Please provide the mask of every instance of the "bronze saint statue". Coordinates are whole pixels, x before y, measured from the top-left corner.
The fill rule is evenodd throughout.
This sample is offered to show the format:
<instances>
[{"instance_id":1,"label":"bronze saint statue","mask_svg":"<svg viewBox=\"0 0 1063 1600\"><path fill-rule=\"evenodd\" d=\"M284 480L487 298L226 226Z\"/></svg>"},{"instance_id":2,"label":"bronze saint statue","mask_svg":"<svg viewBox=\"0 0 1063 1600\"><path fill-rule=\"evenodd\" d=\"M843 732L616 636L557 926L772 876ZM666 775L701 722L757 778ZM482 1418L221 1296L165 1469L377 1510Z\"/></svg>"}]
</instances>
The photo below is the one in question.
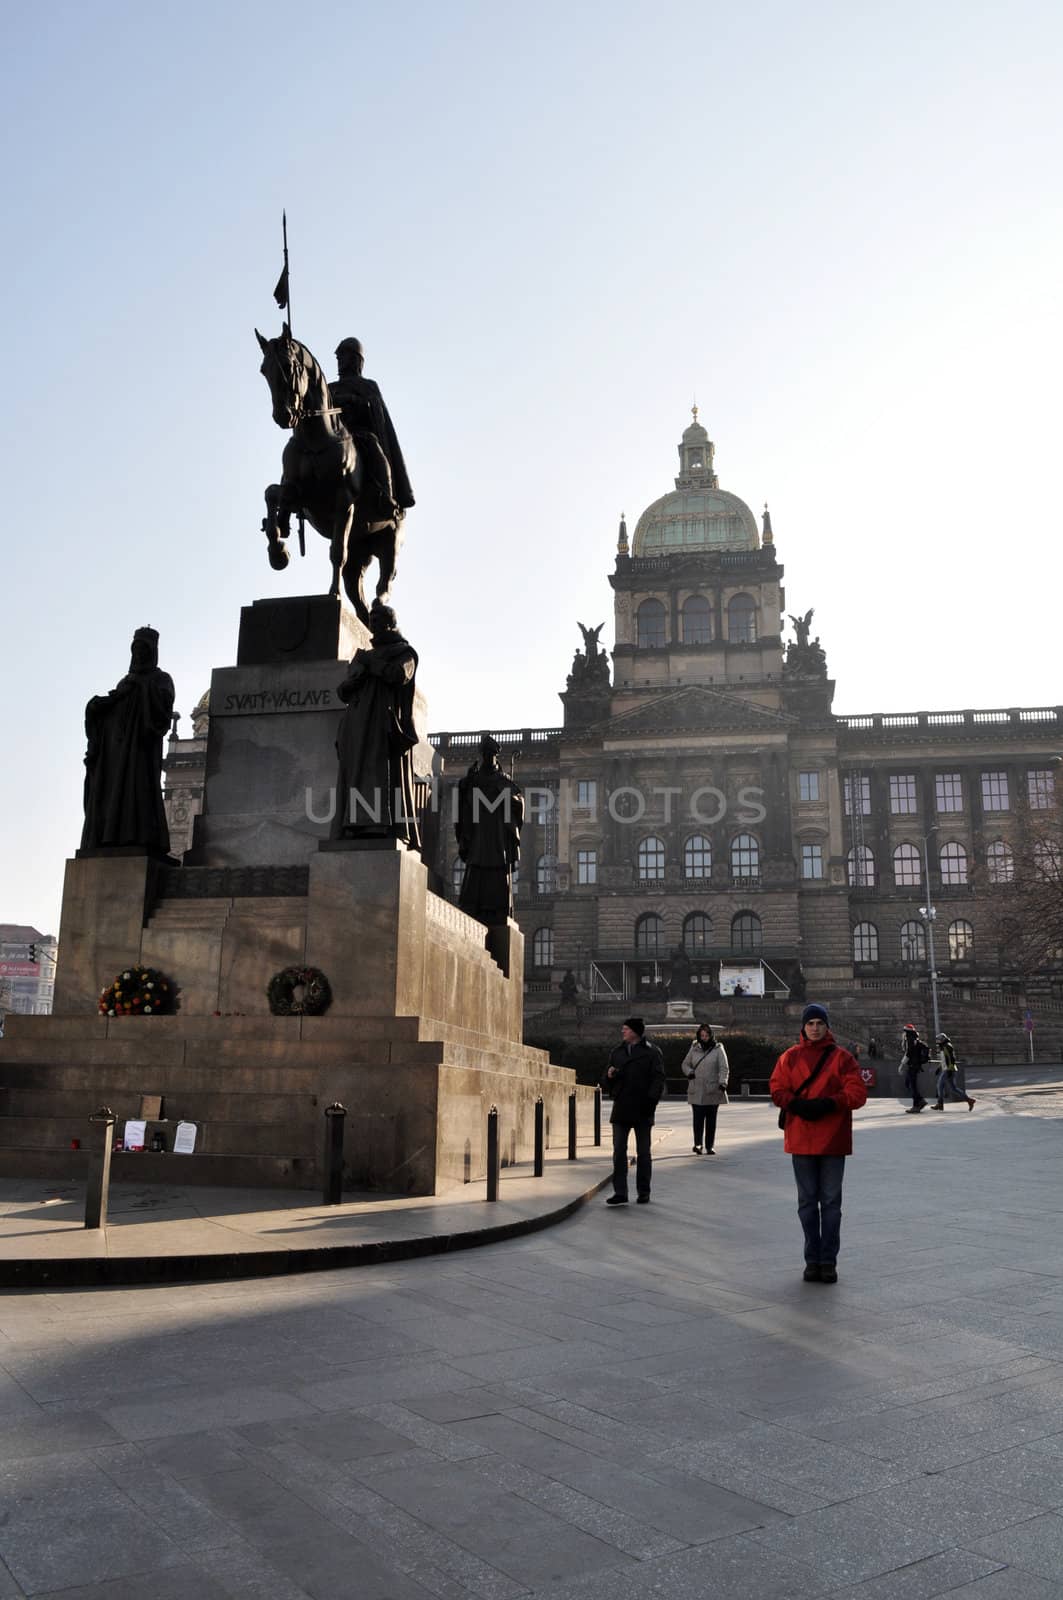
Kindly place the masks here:
<instances>
[{"instance_id":1,"label":"bronze saint statue","mask_svg":"<svg viewBox=\"0 0 1063 1600\"><path fill-rule=\"evenodd\" d=\"M466 864L459 895L459 907L488 926L504 924L512 914L512 870L519 860L519 839L524 817L523 791L501 768L498 761L500 745L487 733L480 738L480 760L472 765L458 786L458 813L455 828L460 859Z\"/></svg>"},{"instance_id":2,"label":"bronze saint statue","mask_svg":"<svg viewBox=\"0 0 1063 1600\"><path fill-rule=\"evenodd\" d=\"M789 619L794 626L797 637L797 644L802 649L808 647L811 621L814 614L814 608L810 608L802 618L789 614Z\"/></svg>"},{"instance_id":3,"label":"bronze saint statue","mask_svg":"<svg viewBox=\"0 0 1063 1600\"><path fill-rule=\"evenodd\" d=\"M414 723L415 678L418 661L417 653L399 631L394 611L377 599L370 612L371 648L357 650L338 692L346 706L336 742L339 765L337 804L332 837L395 837L419 849L420 839L416 816L412 753L419 739Z\"/></svg>"},{"instance_id":4,"label":"bronze saint statue","mask_svg":"<svg viewBox=\"0 0 1063 1600\"><path fill-rule=\"evenodd\" d=\"M405 507L414 503L401 453L377 385L360 377L360 353L357 374L342 365L336 406L319 363L286 327L280 337L268 340L255 330L264 357L260 368L270 388L274 421L293 433L282 454L282 479L265 490L267 512L263 524L271 567L278 571L287 567L291 515L297 514L301 550L306 520L329 541L332 579L329 595L339 595L341 583L362 622L370 622L362 581L371 559L378 560L377 598L387 600L395 575ZM347 414L356 425L356 438L344 423Z\"/></svg>"},{"instance_id":5,"label":"bronze saint statue","mask_svg":"<svg viewBox=\"0 0 1063 1600\"><path fill-rule=\"evenodd\" d=\"M343 422L365 460L368 475L378 498L377 515L397 522L415 502L398 439L377 382L363 376L364 352L360 340L351 337L343 340L336 349L338 377L330 386L333 403L339 408Z\"/></svg>"},{"instance_id":6,"label":"bronze saint statue","mask_svg":"<svg viewBox=\"0 0 1063 1600\"><path fill-rule=\"evenodd\" d=\"M129 673L106 695L91 698L85 710L86 743L84 801L85 817L81 845L82 852L115 847L139 847L152 854L168 855L169 835L161 788L163 737L171 728L175 693L172 678L158 668L158 632L146 626L133 635Z\"/></svg>"}]
</instances>

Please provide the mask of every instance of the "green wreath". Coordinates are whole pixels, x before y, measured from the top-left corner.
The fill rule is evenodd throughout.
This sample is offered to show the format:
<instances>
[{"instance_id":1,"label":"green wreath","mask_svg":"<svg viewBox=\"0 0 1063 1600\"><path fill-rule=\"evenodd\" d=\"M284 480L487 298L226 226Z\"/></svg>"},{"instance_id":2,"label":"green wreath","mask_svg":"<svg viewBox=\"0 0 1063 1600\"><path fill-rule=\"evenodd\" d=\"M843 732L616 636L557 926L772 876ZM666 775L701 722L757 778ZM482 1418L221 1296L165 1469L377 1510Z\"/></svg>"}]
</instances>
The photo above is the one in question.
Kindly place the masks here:
<instances>
[{"instance_id":1,"label":"green wreath","mask_svg":"<svg viewBox=\"0 0 1063 1600\"><path fill-rule=\"evenodd\" d=\"M106 1016L168 1014L174 1011L176 987L166 975L156 969L133 965L116 977L112 984L101 992L98 1002L98 1012Z\"/></svg>"},{"instance_id":2,"label":"green wreath","mask_svg":"<svg viewBox=\"0 0 1063 1600\"><path fill-rule=\"evenodd\" d=\"M291 967L276 974L269 982L266 993L271 1013L278 1016L301 1015L320 1015L326 1011L332 1000L332 993L328 979L319 969Z\"/></svg>"}]
</instances>

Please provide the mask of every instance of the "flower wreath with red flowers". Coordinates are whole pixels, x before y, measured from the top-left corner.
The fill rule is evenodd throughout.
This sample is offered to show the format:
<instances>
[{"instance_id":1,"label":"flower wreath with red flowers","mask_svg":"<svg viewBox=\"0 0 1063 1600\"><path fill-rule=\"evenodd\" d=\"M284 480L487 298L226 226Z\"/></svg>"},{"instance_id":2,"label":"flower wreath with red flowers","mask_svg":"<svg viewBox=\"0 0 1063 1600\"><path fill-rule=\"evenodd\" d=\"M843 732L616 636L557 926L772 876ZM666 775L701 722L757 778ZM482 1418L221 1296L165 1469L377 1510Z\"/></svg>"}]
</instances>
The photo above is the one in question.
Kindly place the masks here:
<instances>
[{"instance_id":1,"label":"flower wreath with red flowers","mask_svg":"<svg viewBox=\"0 0 1063 1600\"><path fill-rule=\"evenodd\" d=\"M332 998L331 987L325 974L318 969L310 967L290 967L276 974L269 982L266 992L271 1014L278 1016L299 1015L320 1015L328 1008Z\"/></svg>"},{"instance_id":2,"label":"flower wreath with red flowers","mask_svg":"<svg viewBox=\"0 0 1063 1600\"><path fill-rule=\"evenodd\" d=\"M101 992L98 1003L98 1013L109 1016L170 1014L175 1008L176 986L168 977L158 970L138 965L133 965L116 977L110 986Z\"/></svg>"}]
</instances>

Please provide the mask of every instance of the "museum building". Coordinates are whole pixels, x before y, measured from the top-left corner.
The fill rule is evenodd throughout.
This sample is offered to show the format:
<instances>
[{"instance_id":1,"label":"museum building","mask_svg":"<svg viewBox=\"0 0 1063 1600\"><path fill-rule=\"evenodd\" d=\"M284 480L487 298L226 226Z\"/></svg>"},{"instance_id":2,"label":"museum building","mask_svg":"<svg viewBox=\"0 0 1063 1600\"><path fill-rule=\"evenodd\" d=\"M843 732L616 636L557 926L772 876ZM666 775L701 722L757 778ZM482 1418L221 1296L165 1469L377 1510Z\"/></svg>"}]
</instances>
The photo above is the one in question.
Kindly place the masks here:
<instances>
[{"instance_id":1,"label":"museum building","mask_svg":"<svg viewBox=\"0 0 1063 1600\"><path fill-rule=\"evenodd\" d=\"M525 937L528 1001L557 991L566 973L574 974L584 996L627 1000L660 998L677 960L689 965L693 991L713 999L743 975L745 992L785 997L919 986L928 975L928 934L934 938L937 971L956 995L974 1000L1036 990L1049 1005L1063 998L1063 964L1024 980L1001 961L994 904L1013 881L1020 826L1059 812L1054 786L1063 742L1063 707L833 714L834 686L819 639L810 638L812 613L791 619L797 635L784 647L785 578L766 506L760 523L743 500L719 487L712 444L696 410L680 441L676 486L644 510L630 539L622 518L613 573L615 640L611 662L588 628L562 693L563 723L558 727L492 731L528 800L514 908ZM476 756L479 731L431 734L448 784L458 781ZM462 871L450 827L439 826L434 866L456 899Z\"/></svg>"}]
</instances>

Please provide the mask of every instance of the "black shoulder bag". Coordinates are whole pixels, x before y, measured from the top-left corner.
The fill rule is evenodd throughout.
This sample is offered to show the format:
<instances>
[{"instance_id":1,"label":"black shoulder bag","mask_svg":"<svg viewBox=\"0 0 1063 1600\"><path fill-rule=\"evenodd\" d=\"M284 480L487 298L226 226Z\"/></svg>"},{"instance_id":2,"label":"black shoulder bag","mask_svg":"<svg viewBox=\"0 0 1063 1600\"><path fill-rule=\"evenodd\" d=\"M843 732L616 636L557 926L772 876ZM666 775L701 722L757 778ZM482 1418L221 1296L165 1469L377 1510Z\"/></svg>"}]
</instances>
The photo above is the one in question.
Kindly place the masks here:
<instances>
[{"instance_id":1,"label":"black shoulder bag","mask_svg":"<svg viewBox=\"0 0 1063 1600\"><path fill-rule=\"evenodd\" d=\"M837 1047L833 1043L823 1054L814 1069L794 1093L792 1099L796 1099L804 1093L824 1066ZM785 1130L788 1109L779 1111L778 1126L781 1130Z\"/></svg>"}]
</instances>

